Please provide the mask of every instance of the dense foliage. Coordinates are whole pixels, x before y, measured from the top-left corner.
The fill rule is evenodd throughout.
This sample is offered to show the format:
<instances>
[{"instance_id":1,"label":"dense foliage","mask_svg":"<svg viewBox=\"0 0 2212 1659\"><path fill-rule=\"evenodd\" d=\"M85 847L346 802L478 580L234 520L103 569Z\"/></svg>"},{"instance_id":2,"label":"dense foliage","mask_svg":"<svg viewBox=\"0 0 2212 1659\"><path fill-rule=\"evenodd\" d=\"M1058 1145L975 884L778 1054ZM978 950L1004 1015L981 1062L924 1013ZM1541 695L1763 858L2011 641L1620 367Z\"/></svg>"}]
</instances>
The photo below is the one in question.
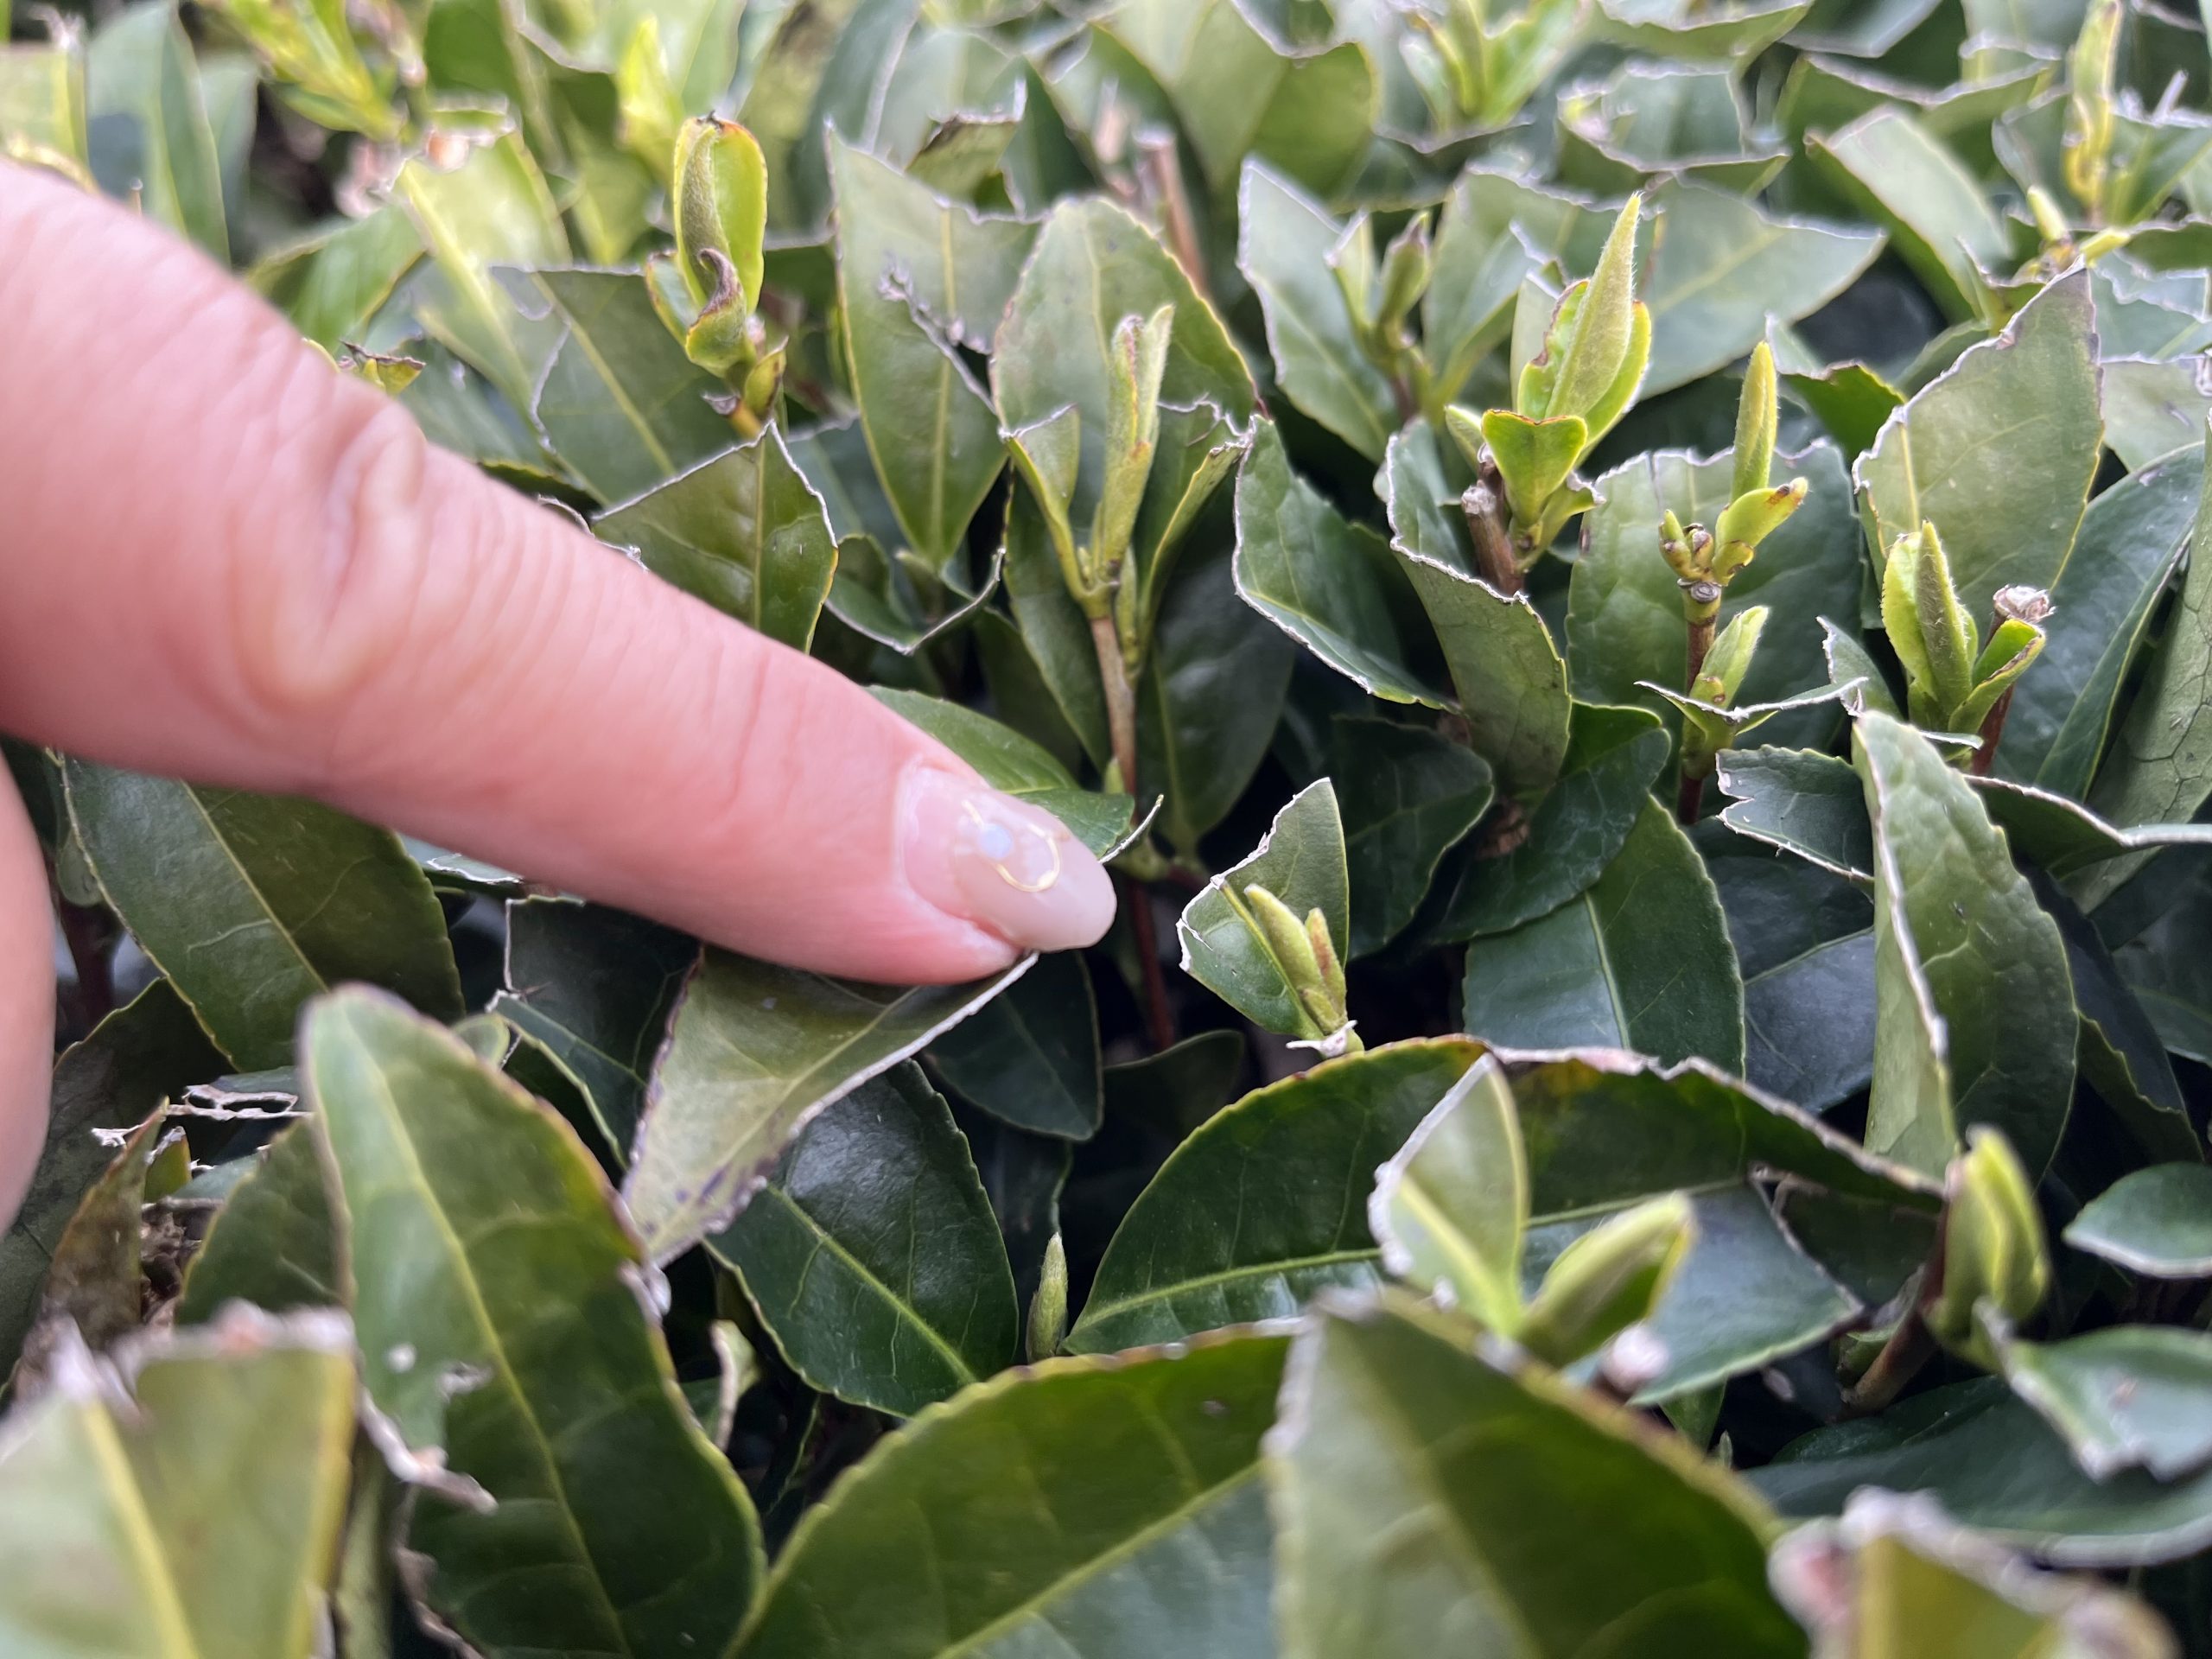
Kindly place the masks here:
<instances>
[{"instance_id":1,"label":"dense foliage","mask_svg":"<svg viewBox=\"0 0 2212 1659\"><path fill-rule=\"evenodd\" d=\"M75 960L46 1162L0 1253L0 1648L11 1656L414 1654L833 1657L2212 1654L2212 560L2199 550L2212 394L2212 60L2198 20L2131 0L257 0L137 4L18 18L0 71L7 153L123 198L237 265L346 372L396 395L428 432L709 604L835 665L1113 861L1125 902L1107 942L963 987L860 987L738 957L315 806L149 779L16 747Z\"/></svg>"}]
</instances>

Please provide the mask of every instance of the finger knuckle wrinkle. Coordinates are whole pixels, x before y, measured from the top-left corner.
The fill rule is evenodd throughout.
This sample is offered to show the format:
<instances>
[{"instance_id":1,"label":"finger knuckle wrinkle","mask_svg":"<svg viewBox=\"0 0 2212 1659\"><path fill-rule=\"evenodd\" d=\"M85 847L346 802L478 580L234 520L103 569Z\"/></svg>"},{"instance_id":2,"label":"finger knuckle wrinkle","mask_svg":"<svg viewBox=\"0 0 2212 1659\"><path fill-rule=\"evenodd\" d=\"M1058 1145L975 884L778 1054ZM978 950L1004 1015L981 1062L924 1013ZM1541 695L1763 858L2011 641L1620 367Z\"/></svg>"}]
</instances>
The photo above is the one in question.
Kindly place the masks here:
<instances>
[{"instance_id":1,"label":"finger knuckle wrinkle","mask_svg":"<svg viewBox=\"0 0 2212 1659\"><path fill-rule=\"evenodd\" d=\"M239 658L263 712L280 721L328 724L397 653L419 595L426 560L425 439L408 413L386 399L345 388L318 423L327 430L301 461L308 470L297 534L278 543L247 550L238 563Z\"/></svg>"}]
</instances>

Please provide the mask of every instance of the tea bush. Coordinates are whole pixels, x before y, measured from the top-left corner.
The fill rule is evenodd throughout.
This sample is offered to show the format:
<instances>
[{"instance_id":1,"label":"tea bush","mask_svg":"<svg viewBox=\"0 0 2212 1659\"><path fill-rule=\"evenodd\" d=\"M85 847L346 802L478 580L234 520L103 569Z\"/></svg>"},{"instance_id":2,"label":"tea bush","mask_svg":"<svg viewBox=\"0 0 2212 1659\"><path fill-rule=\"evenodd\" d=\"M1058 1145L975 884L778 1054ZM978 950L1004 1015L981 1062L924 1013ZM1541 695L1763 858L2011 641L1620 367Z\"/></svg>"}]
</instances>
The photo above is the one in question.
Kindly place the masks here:
<instances>
[{"instance_id":1,"label":"tea bush","mask_svg":"<svg viewBox=\"0 0 2212 1659\"><path fill-rule=\"evenodd\" d=\"M2212 563L2199 553L2212 392L2212 63L2198 20L2137 0L140 0L88 18L21 16L0 66L0 130L11 158L119 196L233 264L334 361L396 397L429 434L708 604L836 666L1112 861L1124 905L1108 941L960 987L856 986L736 957L308 804L205 791L15 747L78 963L45 1164L0 1253L0 1649L10 1655L821 1656L1987 1656L2212 1653L2212 1185L2202 1133L2212 1092Z\"/></svg>"}]
</instances>

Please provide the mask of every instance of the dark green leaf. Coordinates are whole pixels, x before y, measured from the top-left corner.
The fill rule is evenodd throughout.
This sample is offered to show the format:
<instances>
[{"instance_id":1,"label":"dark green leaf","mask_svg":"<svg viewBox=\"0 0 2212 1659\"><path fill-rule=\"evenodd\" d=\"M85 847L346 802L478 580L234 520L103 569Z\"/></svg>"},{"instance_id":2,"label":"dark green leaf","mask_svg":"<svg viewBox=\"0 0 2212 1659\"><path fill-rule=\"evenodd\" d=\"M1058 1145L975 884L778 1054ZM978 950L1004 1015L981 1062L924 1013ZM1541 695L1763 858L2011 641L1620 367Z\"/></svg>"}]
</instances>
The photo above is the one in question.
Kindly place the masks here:
<instances>
[{"instance_id":1,"label":"dark green leaf","mask_svg":"<svg viewBox=\"0 0 2212 1659\"><path fill-rule=\"evenodd\" d=\"M2129 1173L2085 1205L2063 1233L2066 1243L2139 1274L2173 1279L2212 1278L2212 1169L2192 1162L2157 1165Z\"/></svg>"},{"instance_id":2,"label":"dark green leaf","mask_svg":"<svg viewBox=\"0 0 2212 1659\"><path fill-rule=\"evenodd\" d=\"M1827 168L1828 178L1853 204L1890 232L1899 252L1955 322L1979 316L1986 309L1985 270L1996 271L2005 264L2009 239L2005 226L1980 187L1955 156L1907 111L1887 105L1827 135L1808 137L1808 151Z\"/></svg>"},{"instance_id":3,"label":"dark green leaf","mask_svg":"<svg viewBox=\"0 0 2212 1659\"><path fill-rule=\"evenodd\" d=\"M1285 394L1301 410L1372 461L1379 461L1401 421L1390 379L1363 353L1344 296L1328 263L1342 229L1320 206L1258 162L1247 162L1238 194L1239 268L1262 301L1270 353Z\"/></svg>"},{"instance_id":4,"label":"dark green leaf","mask_svg":"<svg viewBox=\"0 0 2212 1659\"><path fill-rule=\"evenodd\" d=\"M1477 755L1436 732L1377 719L1339 716L1332 724L1331 775L1340 800L1352 904L1349 952L1355 957L1378 950L1410 923L1444 855L1471 830L1490 804L1493 794L1490 769Z\"/></svg>"},{"instance_id":5,"label":"dark green leaf","mask_svg":"<svg viewBox=\"0 0 2212 1659\"><path fill-rule=\"evenodd\" d=\"M807 649L839 559L823 503L793 461L777 428L770 427L754 438L599 516L594 528L601 539L629 550L640 563L679 588L770 637L800 650Z\"/></svg>"},{"instance_id":6,"label":"dark green leaf","mask_svg":"<svg viewBox=\"0 0 2212 1659\"><path fill-rule=\"evenodd\" d=\"M2073 994L2059 930L2041 910L1970 787L1918 733L1877 713L1860 717L1853 741L1875 836L1878 1016L1876 1058L1866 1138L1869 1148L1933 1175L1948 1166L1967 1128L1986 1122L2002 1129L2032 1176L2055 1151L2070 1099L2075 1068Z\"/></svg>"},{"instance_id":7,"label":"dark green leaf","mask_svg":"<svg viewBox=\"0 0 2212 1659\"><path fill-rule=\"evenodd\" d=\"M365 981L393 990L427 1012L446 1017L461 1012L461 990L442 912L427 880L393 836L314 803L188 785L69 760L65 766L73 824L105 893L137 939L237 1065L257 1069L288 1060L299 1007L310 997L344 981Z\"/></svg>"},{"instance_id":8,"label":"dark green leaf","mask_svg":"<svg viewBox=\"0 0 2212 1659\"><path fill-rule=\"evenodd\" d=\"M1561 776L1527 818L1525 839L1502 835L1495 846L1488 830L1455 856L1448 896L1440 916L1425 930L1429 938L1448 942L1510 931L1555 910L1590 887L1618 855L1637 823L1668 757L1669 736L1656 716L1643 709L1576 703Z\"/></svg>"},{"instance_id":9,"label":"dark green leaf","mask_svg":"<svg viewBox=\"0 0 2212 1659\"><path fill-rule=\"evenodd\" d=\"M948 203L871 156L832 140L831 174L836 192L839 289L855 396L879 474L910 546L930 568L942 571L951 563L970 520L1004 466L1004 450L990 399L960 359L960 348L986 348L1036 234L1033 227L1013 220L986 219Z\"/></svg>"},{"instance_id":10,"label":"dark green leaf","mask_svg":"<svg viewBox=\"0 0 2212 1659\"><path fill-rule=\"evenodd\" d=\"M1238 473L1235 498L1236 527L1236 583L1243 598L1326 664L1386 701L1436 705L1443 702L1409 664L1410 651L1389 585L1398 581L1382 537L1366 526L1348 521L1292 467L1274 426L1261 426Z\"/></svg>"},{"instance_id":11,"label":"dark green leaf","mask_svg":"<svg viewBox=\"0 0 2212 1659\"><path fill-rule=\"evenodd\" d=\"M1634 1416L1574 1389L1533 1364L1489 1357L1462 1325L1403 1298L1334 1305L1300 1337L1287 1384L1277 1452L1285 1652L1300 1659L1356 1653L1393 1659L1436 1652L1440 1640L1463 1651L1555 1656L1602 1652L1637 1659L1703 1651L1751 1656L1802 1655L1805 1639L1766 1587L1764 1539L1772 1522L1753 1496L1676 1439L1647 1433Z\"/></svg>"},{"instance_id":12,"label":"dark green leaf","mask_svg":"<svg viewBox=\"0 0 2212 1659\"><path fill-rule=\"evenodd\" d=\"M1445 1039L1403 1043L1336 1061L1253 1093L1209 1119L1180 1146L1128 1211L1101 1263L1088 1300L1066 1341L1071 1351L1096 1353L1179 1338L1217 1326L1289 1315L1324 1287L1369 1285L1377 1278L1377 1248L1368 1229L1365 1202L1376 1171L1482 1053L1474 1043Z\"/></svg>"},{"instance_id":13,"label":"dark green leaf","mask_svg":"<svg viewBox=\"0 0 2212 1659\"><path fill-rule=\"evenodd\" d=\"M694 365L652 308L645 277L626 272L585 270L536 270L512 286L529 315L547 315L563 332L534 392L531 412L559 460L603 503L624 502L690 468L734 442L733 428L707 401L722 385Z\"/></svg>"},{"instance_id":14,"label":"dark green leaf","mask_svg":"<svg viewBox=\"0 0 2212 1659\"><path fill-rule=\"evenodd\" d=\"M1557 909L1506 932L1478 938L1468 949L1465 987L1465 1027L1488 1042L1516 1050L1602 1047L1626 1049L1670 1062L1700 1055L1731 1072L1743 1070L1745 1046L1743 988L1716 892L1685 835L1664 810L1647 798L1626 842L1592 886Z\"/></svg>"},{"instance_id":15,"label":"dark green leaf","mask_svg":"<svg viewBox=\"0 0 2212 1659\"><path fill-rule=\"evenodd\" d=\"M1771 218L1743 196L1685 180L1662 188L1654 203L1662 225L1648 276L1638 289L1652 316L1652 351L1642 395L1647 397L1688 383L1730 363L1764 338L1770 316L1791 321L1808 315L1847 288L1882 249L1881 235L1842 226Z\"/></svg>"},{"instance_id":16,"label":"dark green leaf","mask_svg":"<svg viewBox=\"0 0 2212 1659\"><path fill-rule=\"evenodd\" d=\"M2024 308L1998 339L1970 349L1893 417L1854 470L1870 504L1876 537L1882 548L1928 519L1937 527L1962 604L1979 620L1988 616L1996 589L2018 583L2050 589L2068 562L2096 469L2101 431L2092 305L2086 277L2077 272L2052 283Z\"/></svg>"},{"instance_id":17,"label":"dark green leaf","mask_svg":"<svg viewBox=\"0 0 2212 1659\"><path fill-rule=\"evenodd\" d=\"M926 1046L1027 971L1033 957L988 979L963 985L892 988L844 982L709 950L684 988L657 1063L624 1193L632 1219L653 1258L664 1261L730 1221L763 1180L787 1141L823 1107Z\"/></svg>"},{"instance_id":18,"label":"dark green leaf","mask_svg":"<svg viewBox=\"0 0 2212 1659\"><path fill-rule=\"evenodd\" d=\"M1719 817L1732 830L1794 854L1822 868L1861 883L1873 880L1873 841L1863 787L1850 765L1836 758L1808 751L1766 747L1725 752L1718 761L1719 786L1731 800Z\"/></svg>"},{"instance_id":19,"label":"dark green leaf","mask_svg":"<svg viewBox=\"0 0 2212 1659\"><path fill-rule=\"evenodd\" d=\"M444 1620L486 1656L522 1656L556 1643L616 1652L721 1651L734 1635L760 1573L759 1529L741 1486L691 1417L638 1287L646 1262L595 1165L569 1128L447 1034L375 993L348 989L316 1004L303 1026L303 1059L316 1115L311 1121L337 1171L346 1224L344 1249L368 1393L412 1449L442 1448L445 1467L485 1489L498 1510L425 1502L416 1509L409 1541L435 1565L429 1593ZM457 1372L474 1384L456 1393Z\"/></svg>"},{"instance_id":20,"label":"dark green leaf","mask_svg":"<svg viewBox=\"0 0 2212 1659\"><path fill-rule=\"evenodd\" d=\"M0 1240L0 1365L11 1366L35 1316L50 1258L80 1199L114 1158L96 1132L128 1129L145 1120L162 1101L223 1071L224 1060L168 981L157 979L127 1005L106 1016L88 1036L66 1051L55 1065L45 1142L19 1211Z\"/></svg>"},{"instance_id":21,"label":"dark green leaf","mask_svg":"<svg viewBox=\"0 0 2212 1659\"><path fill-rule=\"evenodd\" d=\"M2075 798L2088 795L2131 658L2148 625L2152 607L2192 537L2204 474L2204 457L2193 450L2136 471L2096 496L2082 519L2079 534L2051 592L2056 611L2044 625L2048 643L2013 690L1993 768L1996 775ZM2196 803L2177 803L2173 817L2186 817ZM2142 817L2123 814L2123 821L2141 823Z\"/></svg>"},{"instance_id":22,"label":"dark green leaf","mask_svg":"<svg viewBox=\"0 0 2212 1659\"><path fill-rule=\"evenodd\" d=\"M547 1049L585 1089L610 1151L618 1158L628 1157L646 1092L648 1076L680 988L698 958L696 944L671 931L624 912L562 900L533 899L508 905L505 988L493 999L492 1009Z\"/></svg>"},{"instance_id":23,"label":"dark green leaf","mask_svg":"<svg viewBox=\"0 0 2212 1659\"><path fill-rule=\"evenodd\" d=\"M207 1323L231 1301L240 1300L274 1313L302 1308L341 1306L347 1301L319 1141L310 1127L298 1123L278 1134L226 1201L189 1267L175 1317L180 1325Z\"/></svg>"},{"instance_id":24,"label":"dark green leaf","mask_svg":"<svg viewBox=\"0 0 2212 1659\"><path fill-rule=\"evenodd\" d=\"M2212 1460L2212 1333L2147 1325L2120 1325L2049 1344L2013 1341L2000 1349L2005 1379L2065 1437L2084 1471L2101 1481L2124 1469L2142 1468L2165 1483L2183 1479Z\"/></svg>"},{"instance_id":25,"label":"dark green leaf","mask_svg":"<svg viewBox=\"0 0 2212 1659\"><path fill-rule=\"evenodd\" d=\"M1399 434L1391 442L1382 482L1394 533L1392 546L1436 631L1476 752L1491 761L1507 792L1531 799L1552 785L1562 767L1570 739L1571 713L1565 668L1548 629L1526 599L1504 597L1478 577L1459 497L1435 434L1424 424Z\"/></svg>"},{"instance_id":26,"label":"dark green leaf","mask_svg":"<svg viewBox=\"0 0 2212 1659\"><path fill-rule=\"evenodd\" d=\"M1297 652L1289 639L1236 594L1231 553L1226 549L1193 550L1179 563L1154 629L1144 675L1139 687L1139 781L1144 791L1165 793L1159 827L1179 852L1195 855L1200 838L1224 819L1243 795L1275 734Z\"/></svg>"},{"instance_id":27,"label":"dark green leaf","mask_svg":"<svg viewBox=\"0 0 2212 1659\"><path fill-rule=\"evenodd\" d=\"M1260 1440L1273 1418L1285 1345L1281 1338L1243 1336L1128 1359L1062 1361L997 1380L925 1414L847 1477L793 1535L740 1649L741 1659L811 1659L830 1652L861 1659L926 1659L1065 1649L1069 1631L1101 1653L1144 1654L1149 1659L1272 1659L1271 1537L1261 1477Z\"/></svg>"},{"instance_id":28,"label":"dark green leaf","mask_svg":"<svg viewBox=\"0 0 2212 1659\"><path fill-rule=\"evenodd\" d=\"M1090 980L1080 952L1043 956L1029 973L930 1046L928 1058L958 1096L1015 1128L1075 1141L1086 1140L1098 1129L1103 1110L1099 1031Z\"/></svg>"},{"instance_id":29,"label":"dark green leaf","mask_svg":"<svg viewBox=\"0 0 2212 1659\"><path fill-rule=\"evenodd\" d=\"M910 1065L865 1084L816 1116L789 1144L767 1180L734 1224L709 1242L710 1249L737 1269L776 1344L808 1385L856 1404L906 1415L992 1374L1017 1358L1020 1324L1006 1249L966 1144L944 1103Z\"/></svg>"},{"instance_id":30,"label":"dark green leaf","mask_svg":"<svg viewBox=\"0 0 2212 1659\"><path fill-rule=\"evenodd\" d=\"M88 1189L55 1243L40 1299L38 1313L10 1381L10 1392L18 1399L31 1398L48 1385L61 1350L82 1345L103 1354L138 1327L142 1315L142 1208L149 1200L148 1169L161 1143L165 1116L158 1107L128 1138Z\"/></svg>"},{"instance_id":31,"label":"dark green leaf","mask_svg":"<svg viewBox=\"0 0 2212 1659\"><path fill-rule=\"evenodd\" d=\"M2061 1566L2118 1567L2177 1560L2195 1554L2212 1540L2212 1472L2165 1485L2142 1471L2127 1471L2098 1483L2079 1471L2063 1439L1997 1379L1983 1379L1931 1390L1874 1417L1813 1431L1749 1478L1787 1516L1838 1514L1853 1491L1869 1485L1930 1495L1957 1521Z\"/></svg>"}]
</instances>

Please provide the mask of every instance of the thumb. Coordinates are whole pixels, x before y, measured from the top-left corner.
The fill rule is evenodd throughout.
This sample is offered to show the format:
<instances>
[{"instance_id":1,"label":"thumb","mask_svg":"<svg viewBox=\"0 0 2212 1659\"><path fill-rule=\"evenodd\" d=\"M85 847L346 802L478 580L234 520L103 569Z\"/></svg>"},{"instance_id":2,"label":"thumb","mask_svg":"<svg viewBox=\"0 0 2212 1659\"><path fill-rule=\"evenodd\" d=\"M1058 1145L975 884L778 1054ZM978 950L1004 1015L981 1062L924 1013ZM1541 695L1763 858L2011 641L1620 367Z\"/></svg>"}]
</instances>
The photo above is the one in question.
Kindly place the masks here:
<instances>
[{"instance_id":1,"label":"thumb","mask_svg":"<svg viewBox=\"0 0 2212 1659\"><path fill-rule=\"evenodd\" d=\"M11 456L10 546L0 613L0 727L109 763L262 791L302 793L753 954L825 972L900 983L966 979L1004 967L1021 951L1088 944L1111 920L1112 887L1097 861L1052 817L986 788L965 765L833 671L728 620L426 442L398 406L331 370L283 321L181 242L60 182L0 162L0 451Z\"/></svg>"}]
</instances>

